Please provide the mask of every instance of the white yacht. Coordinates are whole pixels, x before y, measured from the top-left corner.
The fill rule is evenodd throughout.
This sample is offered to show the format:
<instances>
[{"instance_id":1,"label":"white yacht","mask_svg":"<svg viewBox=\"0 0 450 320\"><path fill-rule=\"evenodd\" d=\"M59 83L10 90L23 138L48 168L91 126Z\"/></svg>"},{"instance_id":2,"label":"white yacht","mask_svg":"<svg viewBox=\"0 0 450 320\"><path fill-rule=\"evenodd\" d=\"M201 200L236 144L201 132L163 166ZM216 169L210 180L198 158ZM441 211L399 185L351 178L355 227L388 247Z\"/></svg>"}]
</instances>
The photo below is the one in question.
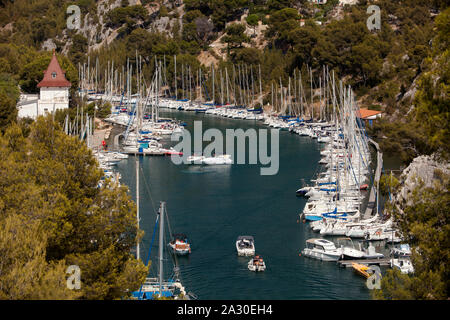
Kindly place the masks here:
<instances>
[{"instance_id":1,"label":"white yacht","mask_svg":"<svg viewBox=\"0 0 450 320\"><path fill-rule=\"evenodd\" d=\"M346 237L344 238L340 238L336 241L338 241L338 250L341 254L341 258L345 260L360 259L364 258L365 253L363 251L356 249L351 238Z\"/></svg>"},{"instance_id":2,"label":"white yacht","mask_svg":"<svg viewBox=\"0 0 450 320\"><path fill-rule=\"evenodd\" d=\"M316 238L306 240L306 247L301 253L306 256L324 261L338 261L341 257L341 252L338 250L333 242L324 239Z\"/></svg>"},{"instance_id":3,"label":"white yacht","mask_svg":"<svg viewBox=\"0 0 450 320\"><path fill-rule=\"evenodd\" d=\"M255 250L254 239L252 236L239 236L236 242L236 246L237 252L239 256L252 256L255 254Z\"/></svg>"},{"instance_id":4,"label":"white yacht","mask_svg":"<svg viewBox=\"0 0 450 320\"><path fill-rule=\"evenodd\" d=\"M233 163L233 159L232 161L231 155L225 155L227 154L223 155L219 155L211 157L208 157L195 155L187 157L187 162L191 164L215 165L228 165Z\"/></svg>"},{"instance_id":5,"label":"white yacht","mask_svg":"<svg viewBox=\"0 0 450 320\"><path fill-rule=\"evenodd\" d=\"M205 157L202 161L203 164L208 165L226 165L234 163L233 162L231 155L224 154L226 155L220 155L212 157Z\"/></svg>"}]
</instances>

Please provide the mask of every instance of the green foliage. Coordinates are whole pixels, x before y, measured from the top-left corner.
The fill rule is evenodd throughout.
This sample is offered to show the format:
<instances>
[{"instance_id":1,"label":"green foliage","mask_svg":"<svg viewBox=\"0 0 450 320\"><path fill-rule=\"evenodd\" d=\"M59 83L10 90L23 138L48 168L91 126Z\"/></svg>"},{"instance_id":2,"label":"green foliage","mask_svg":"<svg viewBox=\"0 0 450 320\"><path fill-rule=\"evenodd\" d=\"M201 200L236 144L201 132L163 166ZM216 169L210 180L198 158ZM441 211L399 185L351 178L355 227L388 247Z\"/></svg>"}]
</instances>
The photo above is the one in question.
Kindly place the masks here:
<instances>
[{"instance_id":1,"label":"green foliage","mask_svg":"<svg viewBox=\"0 0 450 320\"><path fill-rule=\"evenodd\" d=\"M248 42L249 42L249 38L244 34L245 28L244 24L234 23L230 25L225 29L226 35L223 36L221 41L228 44L228 48L234 48L241 47L243 43Z\"/></svg>"},{"instance_id":2,"label":"green foliage","mask_svg":"<svg viewBox=\"0 0 450 320\"><path fill-rule=\"evenodd\" d=\"M280 10L286 8L292 7L294 1L290 0L268 0L267 3L268 9L271 11Z\"/></svg>"},{"instance_id":3,"label":"green foliage","mask_svg":"<svg viewBox=\"0 0 450 320\"><path fill-rule=\"evenodd\" d=\"M186 14L189 14L190 11L194 11L196 10L202 13L203 15L211 17L215 27L220 31L224 29L227 22L229 22L238 19L243 12L243 8L248 5L248 1L244 0L216 0L212 1L204 0L187 0L183 2L185 3Z\"/></svg>"},{"instance_id":4,"label":"green foliage","mask_svg":"<svg viewBox=\"0 0 450 320\"><path fill-rule=\"evenodd\" d=\"M407 116L402 118L403 122L391 123L385 120L377 122L371 131L378 138L383 151L399 154L403 161L407 163L420 154L431 154L436 152L445 159L449 159L450 153L449 145L450 137L449 125L450 121L450 112L448 107L450 103L449 93L450 83L450 54L448 49L441 50L448 47L448 37L444 36L449 20L448 9L436 17L437 25L436 36L433 41L433 47L429 50L416 45L411 51L417 53L417 59L413 54L413 59L420 60L424 54L429 54L421 64L423 71L417 79L417 91L412 102L416 106ZM390 84L382 91L389 96L381 96L379 101L390 101L393 105L395 102L394 95L397 90ZM386 110L393 113L393 106ZM381 139L384 135L387 139Z\"/></svg>"},{"instance_id":5,"label":"green foliage","mask_svg":"<svg viewBox=\"0 0 450 320\"><path fill-rule=\"evenodd\" d=\"M73 64L78 66L79 63L83 63L86 59L86 54L88 51L88 39L83 36L79 34L75 34L72 38L72 44L69 51L68 56L70 57L71 61Z\"/></svg>"},{"instance_id":6,"label":"green foliage","mask_svg":"<svg viewBox=\"0 0 450 320\"><path fill-rule=\"evenodd\" d=\"M0 291L0 299L20 300L31 299L37 300L56 299L74 299L80 296L77 291L67 289L65 276L66 266L64 262L54 263L48 263L45 258L45 247L47 242L45 234L40 231L39 221L29 221L19 214L11 214L0 218L0 225L2 232L0 235L0 251L2 255L2 264L0 264L0 277L2 285Z\"/></svg>"},{"instance_id":7,"label":"green foliage","mask_svg":"<svg viewBox=\"0 0 450 320\"><path fill-rule=\"evenodd\" d=\"M419 80L418 90L415 97L416 108L415 113L416 118L423 128L428 140L429 145L447 159L450 157L450 149L449 145L450 137L450 111L449 107L450 103L450 50L448 49L450 44L449 37L446 33L448 30L448 24L450 24L450 8L437 16L437 35L435 39L434 46L433 62L430 67L430 70L422 74ZM442 52L439 48L445 48Z\"/></svg>"},{"instance_id":8,"label":"green foliage","mask_svg":"<svg viewBox=\"0 0 450 320\"><path fill-rule=\"evenodd\" d=\"M379 183L379 187L380 193L384 195L385 196L389 194L392 194L396 192L400 184L399 180L394 176L390 175L382 174Z\"/></svg>"},{"instance_id":9,"label":"green foliage","mask_svg":"<svg viewBox=\"0 0 450 320\"><path fill-rule=\"evenodd\" d=\"M139 20L144 20L147 16L147 10L139 4L134 6L122 7L118 7L108 12L107 17L107 21L108 21L107 25L116 28L120 26L125 23L129 25L133 25Z\"/></svg>"},{"instance_id":10,"label":"green foliage","mask_svg":"<svg viewBox=\"0 0 450 320\"><path fill-rule=\"evenodd\" d=\"M374 137L378 142L383 153L389 154L398 156L404 163L409 163L414 158L421 154L431 154L433 151L427 143L427 138L421 127L414 124L409 116L410 121L402 122L391 122L385 119L378 119L374 123L373 127L368 130L370 135Z\"/></svg>"},{"instance_id":11,"label":"green foliage","mask_svg":"<svg viewBox=\"0 0 450 320\"><path fill-rule=\"evenodd\" d=\"M99 106L97 111L96 112L96 116L101 119L103 119L107 117L111 114L111 107L112 107L110 103L108 102L105 103Z\"/></svg>"},{"instance_id":12,"label":"green foliage","mask_svg":"<svg viewBox=\"0 0 450 320\"><path fill-rule=\"evenodd\" d=\"M262 60L262 55L261 51L255 48L242 48L238 50L235 50L235 51L232 56L233 62L237 64L254 65L256 65L261 64Z\"/></svg>"},{"instance_id":13,"label":"green foliage","mask_svg":"<svg viewBox=\"0 0 450 320\"><path fill-rule=\"evenodd\" d=\"M129 253L143 233L137 227L134 204L127 192L127 188L118 186L107 180L102 187L96 187L102 174L95 159L85 145L76 138L65 135L50 117L40 117L31 125L29 136L25 137L18 125L11 125L0 138L0 173L2 177L0 184L0 224L3 231L0 237L0 250L3 262L0 267L0 297L16 299L70 299L74 298L91 299L117 299L125 296L130 292L139 288L147 272L147 268ZM80 265L81 271L81 290L72 292L65 289L65 267L72 264Z\"/></svg>"},{"instance_id":14,"label":"green foliage","mask_svg":"<svg viewBox=\"0 0 450 320\"><path fill-rule=\"evenodd\" d=\"M17 82L13 79L9 78L7 74L3 73L0 73L0 131L4 130L8 124L12 123L16 119L17 115L17 110L16 105L19 99L19 92Z\"/></svg>"},{"instance_id":15,"label":"green foliage","mask_svg":"<svg viewBox=\"0 0 450 320\"><path fill-rule=\"evenodd\" d=\"M250 26L254 26L253 27L258 25L259 17L257 14L251 14L247 16L246 21Z\"/></svg>"},{"instance_id":16,"label":"green foliage","mask_svg":"<svg viewBox=\"0 0 450 320\"><path fill-rule=\"evenodd\" d=\"M161 6L159 12L159 17L164 17L168 16L168 10L166 6L162 5Z\"/></svg>"},{"instance_id":17,"label":"green foliage","mask_svg":"<svg viewBox=\"0 0 450 320\"><path fill-rule=\"evenodd\" d=\"M402 206L403 214L392 208L391 212L399 224L401 233L406 237L406 241L412 246L412 261L415 271L412 277L403 275L396 271L390 271L382 278L381 290L375 293L375 298L384 299L448 299L448 294L450 287L449 255L450 245L450 177L440 172L435 172L435 186L427 189L419 180L409 197L412 205Z\"/></svg>"}]
</instances>

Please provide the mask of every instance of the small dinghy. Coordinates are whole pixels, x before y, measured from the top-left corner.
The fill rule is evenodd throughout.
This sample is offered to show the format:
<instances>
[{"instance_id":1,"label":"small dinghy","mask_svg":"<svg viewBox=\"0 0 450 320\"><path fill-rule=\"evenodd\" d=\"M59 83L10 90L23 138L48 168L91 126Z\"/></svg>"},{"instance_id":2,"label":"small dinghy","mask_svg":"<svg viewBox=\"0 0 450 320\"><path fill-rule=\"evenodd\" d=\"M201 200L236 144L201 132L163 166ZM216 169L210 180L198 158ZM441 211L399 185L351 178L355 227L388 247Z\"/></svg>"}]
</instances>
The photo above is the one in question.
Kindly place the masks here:
<instances>
[{"instance_id":1,"label":"small dinghy","mask_svg":"<svg viewBox=\"0 0 450 320\"><path fill-rule=\"evenodd\" d=\"M367 185L369 184L363 184L360 186L360 190L367 190L369 186Z\"/></svg>"},{"instance_id":2,"label":"small dinghy","mask_svg":"<svg viewBox=\"0 0 450 320\"><path fill-rule=\"evenodd\" d=\"M355 271L356 272L361 275L365 277L365 278L369 278L370 277L370 273L368 272L369 268L367 265L357 263L353 262L352 263L352 267Z\"/></svg>"}]
</instances>

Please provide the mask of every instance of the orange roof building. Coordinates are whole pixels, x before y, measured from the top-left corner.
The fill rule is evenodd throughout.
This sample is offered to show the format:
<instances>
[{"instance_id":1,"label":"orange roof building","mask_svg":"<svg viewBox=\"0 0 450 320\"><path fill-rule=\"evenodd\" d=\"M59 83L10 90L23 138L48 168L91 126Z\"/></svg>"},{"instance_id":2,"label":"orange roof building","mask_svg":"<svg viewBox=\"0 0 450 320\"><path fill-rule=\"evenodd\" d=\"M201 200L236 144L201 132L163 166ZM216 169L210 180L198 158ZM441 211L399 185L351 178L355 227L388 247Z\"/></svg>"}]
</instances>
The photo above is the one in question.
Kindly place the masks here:
<instances>
[{"instance_id":1,"label":"orange roof building","mask_svg":"<svg viewBox=\"0 0 450 320\"><path fill-rule=\"evenodd\" d=\"M39 88L46 87L50 87L55 88L59 87L63 88L66 87L71 88L71 83L66 79L65 75L65 71L62 70L57 59L55 51L53 51L53 55L50 63L47 68L44 72L44 77L41 82L36 86Z\"/></svg>"},{"instance_id":2,"label":"orange roof building","mask_svg":"<svg viewBox=\"0 0 450 320\"><path fill-rule=\"evenodd\" d=\"M69 99L71 82L66 79L64 70L63 70L58 62L55 51L53 51L53 55L47 68L44 72L44 76L37 86L40 90L38 99L22 101L18 103L18 117L20 118L29 117L34 119L41 115L44 115L55 112L56 110L67 109L69 106Z\"/></svg>"},{"instance_id":3,"label":"orange roof building","mask_svg":"<svg viewBox=\"0 0 450 320\"><path fill-rule=\"evenodd\" d=\"M381 117L382 113L381 111L371 110L366 109L368 108L360 108L358 114L357 113L358 118L365 120L372 120Z\"/></svg>"}]
</instances>

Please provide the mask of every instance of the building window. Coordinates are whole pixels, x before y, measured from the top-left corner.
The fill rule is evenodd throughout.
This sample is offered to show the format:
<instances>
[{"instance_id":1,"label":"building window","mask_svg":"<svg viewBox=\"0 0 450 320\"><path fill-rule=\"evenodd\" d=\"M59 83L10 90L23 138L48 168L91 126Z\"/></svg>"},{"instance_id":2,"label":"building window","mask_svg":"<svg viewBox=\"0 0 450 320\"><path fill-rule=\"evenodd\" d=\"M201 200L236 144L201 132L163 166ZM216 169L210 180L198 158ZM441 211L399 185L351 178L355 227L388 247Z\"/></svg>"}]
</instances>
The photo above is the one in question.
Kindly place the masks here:
<instances>
[{"instance_id":1,"label":"building window","mask_svg":"<svg viewBox=\"0 0 450 320\"><path fill-rule=\"evenodd\" d=\"M52 74L52 78L56 78L56 74L57 76L56 72L53 72Z\"/></svg>"}]
</instances>

